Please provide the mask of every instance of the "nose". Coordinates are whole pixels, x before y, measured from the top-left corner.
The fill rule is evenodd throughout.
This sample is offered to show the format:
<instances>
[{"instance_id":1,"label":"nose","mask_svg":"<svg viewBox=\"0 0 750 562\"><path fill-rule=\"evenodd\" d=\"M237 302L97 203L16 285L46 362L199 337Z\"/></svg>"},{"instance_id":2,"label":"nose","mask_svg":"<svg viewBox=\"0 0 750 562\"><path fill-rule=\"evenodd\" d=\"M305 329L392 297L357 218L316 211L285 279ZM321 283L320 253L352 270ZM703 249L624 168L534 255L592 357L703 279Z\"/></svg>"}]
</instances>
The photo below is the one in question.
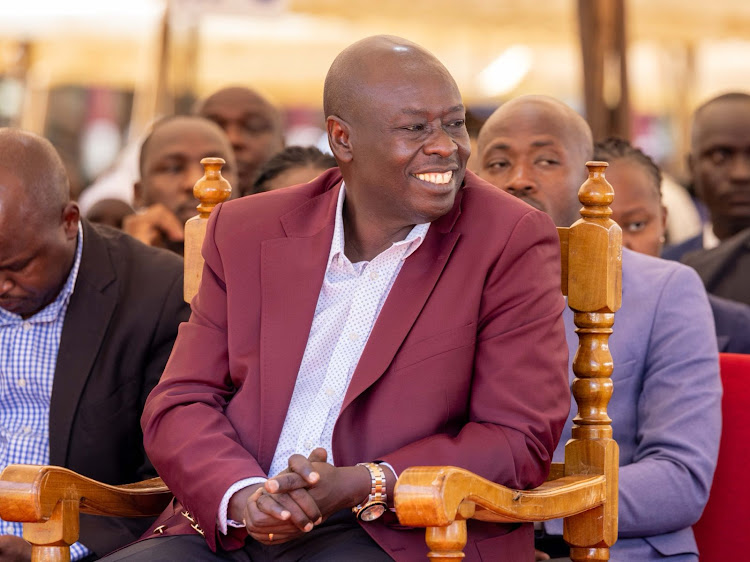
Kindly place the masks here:
<instances>
[{"instance_id":1,"label":"nose","mask_svg":"<svg viewBox=\"0 0 750 562\"><path fill-rule=\"evenodd\" d=\"M519 163L513 166L504 186L504 190L517 197L523 197L535 193L537 190L536 184L528 166Z\"/></svg>"},{"instance_id":2,"label":"nose","mask_svg":"<svg viewBox=\"0 0 750 562\"><path fill-rule=\"evenodd\" d=\"M4 296L14 287L14 283L11 279L4 277L0 272L0 296Z\"/></svg>"},{"instance_id":3,"label":"nose","mask_svg":"<svg viewBox=\"0 0 750 562\"><path fill-rule=\"evenodd\" d=\"M204 174L204 169L200 162L192 162L187 167L182 179L182 187L183 191L188 192L192 198L194 185L202 178Z\"/></svg>"},{"instance_id":4,"label":"nose","mask_svg":"<svg viewBox=\"0 0 750 562\"><path fill-rule=\"evenodd\" d=\"M229 140L233 150L236 150L244 148L245 144L244 136L242 131L242 127L238 124L233 122L228 122L225 126L224 130Z\"/></svg>"},{"instance_id":5,"label":"nose","mask_svg":"<svg viewBox=\"0 0 750 562\"><path fill-rule=\"evenodd\" d=\"M738 182L746 182L750 181L750 154L742 153L733 159L730 171L730 176L733 181Z\"/></svg>"},{"instance_id":6,"label":"nose","mask_svg":"<svg viewBox=\"0 0 750 562\"><path fill-rule=\"evenodd\" d=\"M434 154L446 158L450 157L457 152L458 146L456 142L450 134L441 126L435 128L434 132L430 136L425 146L425 153L429 155Z\"/></svg>"}]
</instances>

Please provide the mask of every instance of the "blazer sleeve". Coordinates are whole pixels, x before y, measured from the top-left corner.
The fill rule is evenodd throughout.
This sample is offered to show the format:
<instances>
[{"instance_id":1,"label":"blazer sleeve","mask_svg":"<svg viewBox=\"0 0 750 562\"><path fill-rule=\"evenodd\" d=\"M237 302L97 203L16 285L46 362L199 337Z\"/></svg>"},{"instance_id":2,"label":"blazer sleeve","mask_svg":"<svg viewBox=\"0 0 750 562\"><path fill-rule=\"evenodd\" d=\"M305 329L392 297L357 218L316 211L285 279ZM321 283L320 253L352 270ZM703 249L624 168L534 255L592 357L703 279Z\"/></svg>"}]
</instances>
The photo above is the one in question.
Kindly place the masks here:
<instances>
[{"instance_id":1,"label":"blazer sleeve","mask_svg":"<svg viewBox=\"0 0 750 562\"><path fill-rule=\"evenodd\" d=\"M638 423L636 439L637 446L632 463L621 467L619 477L619 533L621 537L637 537L657 535L688 527L698 520L707 501L717 458L721 427L721 386L716 342L711 312L703 285L693 270L681 267L674 271L662 288L654 316L640 394L637 406Z\"/></svg>"},{"instance_id":2,"label":"blazer sleeve","mask_svg":"<svg viewBox=\"0 0 750 562\"><path fill-rule=\"evenodd\" d=\"M208 225L203 247L205 261L199 293L193 300L190 321L181 325L179 335L162 378L147 400L141 421L146 451L160 475L186 509L195 515L205 532L210 547L215 549L216 533L216 516L222 496L235 482L244 478L266 476L256 460L241 443L236 431L224 413L224 409L236 390L230 377L227 329L227 295L222 260L215 243L215 231L222 209L220 204L214 210Z\"/></svg>"},{"instance_id":3,"label":"blazer sleeve","mask_svg":"<svg viewBox=\"0 0 750 562\"><path fill-rule=\"evenodd\" d=\"M484 281L473 368L471 372L454 374L469 377L471 382L466 422L457 434L440 434L421 439L383 457L398 473L413 465L447 465L460 466L491 480L515 488L536 487L544 481L570 407L570 394L567 371L568 353L561 311L565 305L560 289L560 252L558 235L547 215L534 211L526 214L519 221Z\"/></svg>"}]
</instances>

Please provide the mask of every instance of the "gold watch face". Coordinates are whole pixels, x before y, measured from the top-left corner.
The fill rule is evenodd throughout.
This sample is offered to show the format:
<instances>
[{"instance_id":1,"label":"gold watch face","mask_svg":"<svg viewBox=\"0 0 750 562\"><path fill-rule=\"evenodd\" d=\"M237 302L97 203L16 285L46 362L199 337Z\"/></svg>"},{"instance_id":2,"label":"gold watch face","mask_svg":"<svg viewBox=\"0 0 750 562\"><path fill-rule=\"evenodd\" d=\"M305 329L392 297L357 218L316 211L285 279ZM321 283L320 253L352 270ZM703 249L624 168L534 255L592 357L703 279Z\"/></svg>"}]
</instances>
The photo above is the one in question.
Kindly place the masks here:
<instances>
[{"instance_id":1,"label":"gold watch face","mask_svg":"<svg viewBox=\"0 0 750 562\"><path fill-rule=\"evenodd\" d=\"M373 521L379 518L386 510L387 506L381 502L373 503L365 507L359 512L358 517L363 521L368 522Z\"/></svg>"}]
</instances>

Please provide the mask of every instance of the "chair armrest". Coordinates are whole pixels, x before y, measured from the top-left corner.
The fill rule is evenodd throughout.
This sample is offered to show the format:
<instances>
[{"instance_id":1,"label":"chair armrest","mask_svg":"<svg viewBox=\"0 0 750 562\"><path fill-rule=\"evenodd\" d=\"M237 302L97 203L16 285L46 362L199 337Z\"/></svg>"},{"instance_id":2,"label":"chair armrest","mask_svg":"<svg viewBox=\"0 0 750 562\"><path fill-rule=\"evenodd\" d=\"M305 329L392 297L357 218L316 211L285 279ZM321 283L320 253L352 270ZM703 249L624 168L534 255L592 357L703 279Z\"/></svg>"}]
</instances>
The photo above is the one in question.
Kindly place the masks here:
<instances>
[{"instance_id":1,"label":"chair armrest","mask_svg":"<svg viewBox=\"0 0 750 562\"><path fill-rule=\"evenodd\" d=\"M605 477L601 475L580 475L568 476L546 482L534 490L516 490L501 486L461 468L448 467L413 467L404 471L399 478L394 491L394 502L399 520L403 525L422 527L447 526L457 519L473 518L492 522L519 522L542 521L564 517L587 511L604 503L606 498Z\"/></svg>"},{"instance_id":2,"label":"chair armrest","mask_svg":"<svg viewBox=\"0 0 750 562\"><path fill-rule=\"evenodd\" d=\"M146 517L158 515L173 497L160 477L132 484L116 486L101 483L64 468L53 466L25 465L9 465L0 475L0 517L6 521L29 522L40 522L48 519L59 502L63 500L79 501L80 513L122 517Z\"/></svg>"}]
</instances>

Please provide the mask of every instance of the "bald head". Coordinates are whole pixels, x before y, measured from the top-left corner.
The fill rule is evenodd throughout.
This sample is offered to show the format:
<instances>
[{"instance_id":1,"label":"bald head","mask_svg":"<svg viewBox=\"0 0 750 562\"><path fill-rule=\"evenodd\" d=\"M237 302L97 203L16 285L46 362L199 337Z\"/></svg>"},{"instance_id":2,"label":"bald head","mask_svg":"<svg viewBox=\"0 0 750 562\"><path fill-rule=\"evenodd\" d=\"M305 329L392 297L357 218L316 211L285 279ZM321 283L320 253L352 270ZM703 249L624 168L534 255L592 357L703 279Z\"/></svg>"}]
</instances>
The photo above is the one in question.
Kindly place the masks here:
<instances>
[{"instance_id":1,"label":"bald head","mask_svg":"<svg viewBox=\"0 0 750 562\"><path fill-rule=\"evenodd\" d=\"M396 36L379 35L363 39L353 44L340 53L333 62L325 79L324 92L324 110L326 117L333 115L346 120L352 119L362 111L366 111L372 100L372 86L382 81L384 73L389 73L394 69L403 74L417 74L428 73L440 75L455 84L452 77L442 63L431 53L417 44Z\"/></svg>"},{"instance_id":2,"label":"bald head","mask_svg":"<svg viewBox=\"0 0 750 562\"><path fill-rule=\"evenodd\" d=\"M0 308L25 318L32 316L53 301L64 284L71 268L76 249L80 215L76 203L69 200L69 186L64 167L57 153L47 140L30 133L13 129L1 128L0 133Z\"/></svg>"},{"instance_id":3,"label":"bald head","mask_svg":"<svg viewBox=\"0 0 750 562\"><path fill-rule=\"evenodd\" d=\"M731 92L713 98L699 106L695 111L692 118L691 127L691 149L695 150L706 133L706 127L710 125L711 121L717 117L727 113L730 117L750 114L750 94L739 92Z\"/></svg>"},{"instance_id":4,"label":"bald head","mask_svg":"<svg viewBox=\"0 0 750 562\"><path fill-rule=\"evenodd\" d=\"M569 107L556 99L544 96L522 96L506 103L494 112L480 130L478 141L481 177L550 215L558 226L568 226L578 218L580 205L577 198L578 189L587 176L585 163L592 158L593 152L592 134L588 125L582 117Z\"/></svg>"},{"instance_id":5,"label":"bald head","mask_svg":"<svg viewBox=\"0 0 750 562\"><path fill-rule=\"evenodd\" d=\"M70 191L66 170L57 152L49 141L32 133L16 129L0 128L0 167L12 172L19 180L16 193L9 193L10 185L0 186L0 197L4 200L11 195L18 205L16 212L22 213L25 220L55 221L59 224L63 209L69 201Z\"/></svg>"},{"instance_id":6,"label":"bald head","mask_svg":"<svg viewBox=\"0 0 750 562\"><path fill-rule=\"evenodd\" d=\"M576 112L566 104L552 97L537 95L528 95L515 98L505 103L492 114L480 131L478 138L478 149L481 153L498 129L503 127L511 120L519 119L534 121L543 121L548 124L547 133L555 136L578 153L581 169L585 171L585 163L593 158L593 138L591 130L586 121Z\"/></svg>"},{"instance_id":7,"label":"bald head","mask_svg":"<svg viewBox=\"0 0 750 562\"><path fill-rule=\"evenodd\" d=\"M465 110L456 83L442 64L425 49L404 39L390 36L374 36L357 42L342 51L332 64L325 81L324 104L329 144L338 164L346 185L346 209L350 215L361 219L361 223L371 223L363 231L399 232L415 224L435 221L452 209L456 194L462 185L470 146L465 124Z\"/></svg>"}]
</instances>

